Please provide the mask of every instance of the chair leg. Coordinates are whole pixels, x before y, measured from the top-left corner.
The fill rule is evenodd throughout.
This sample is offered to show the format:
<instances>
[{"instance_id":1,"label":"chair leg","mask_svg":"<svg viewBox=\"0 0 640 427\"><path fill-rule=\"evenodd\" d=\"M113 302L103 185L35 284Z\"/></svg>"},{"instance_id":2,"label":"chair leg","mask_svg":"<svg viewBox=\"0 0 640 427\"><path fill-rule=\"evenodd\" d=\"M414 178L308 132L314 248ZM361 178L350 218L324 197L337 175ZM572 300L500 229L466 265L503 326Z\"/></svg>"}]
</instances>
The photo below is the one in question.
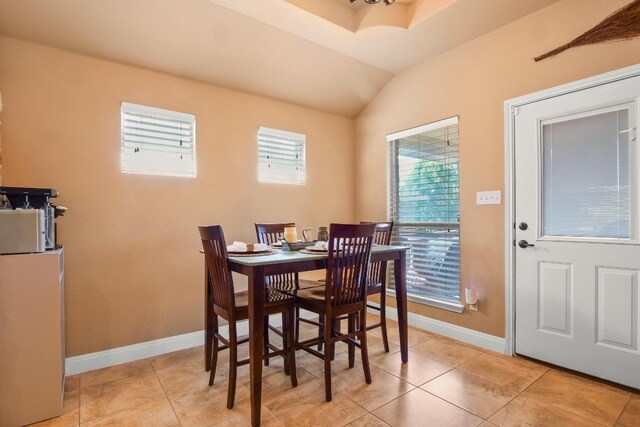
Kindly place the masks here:
<instances>
[{"instance_id":1,"label":"chair leg","mask_svg":"<svg viewBox=\"0 0 640 427\"><path fill-rule=\"evenodd\" d=\"M360 324L360 331L362 335L360 340L361 350L361 355L366 384L371 384L372 380L371 375L368 356L367 338L366 323L366 307L360 314L361 319Z\"/></svg>"},{"instance_id":2,"label":"chair leg","mask_svg":"<svg viewBox=\"0 0 640 427\"><path fill-rule=\"evenodd\" d=\"M293 327L294 323L294 317L295 315L293 309L289 309L286 314L287 320L287 327L285 330L283 327L283 342L285 336L287 337L286 342L286 347L288 351L288 356L285 360L285 369L288 367L292 387L297 387L297 378L295 356L295 352L294 331Z\"/></svg>"},{"instance_id":3,"label":"chair leg","mask_svg":"<svg viewBox=\"0 0 640 427\"><path fill-rule=\"evenodd\" d=\"M323 314L319 314L319 322L321 325L319 328L318 333L318 337L323 339L324 331L326 328L325 319ZM320 341L318 345L318 351L322 351L323 347L323 341Z\"/></svg>"},{"instance_id":4,"label":"chair leg","mask_svg":"<svg viewBox=\"0 0 640 427\"><path fill-rule=\"evenodd\" d=\"M213 312L211 315L213 337L212 338L211 368L209 382L209 386L213 385L217 366L218 350L218 340L215 336L218 332L218 316Z\"/></svg>"},{"instance_id":5,"label":"chair leg","mask_svg":"<svg viewBox=\"0 0 640 427\"><path fill-rule=\"evenodd\" d=\"M230 353L229 368L229 382L228 387L227 408L230 409L234 406L236 384L237 374L237 335L235 322L229 322L229 349Z\"/></svg>"},{"instance_id":6,"label":"chair leg","mask_svg":"<svg viewBox=\"0 0 640 427\"><path fill-rule=\"evenodd\" d=\"M299 307L295 307L295 343L299 342L300 334L300 320L299 322L300 315L300 311Z\"/></svg>"},{"instance_id":7,"label":"chair leg","mask_svg":"<svg viewBox=\"0 0 640 427\"><path fill-rule=\"evenodd\" d=\"M348 344L348 354L349 368L353 368L355 364L355 346L352 344ZM356 332L355 331L356 318L357 314L353 313L348 315L348 333Z\"/></svg>"},{"instance_id":8,"label":"chair leg","mask_svg":"<svg viewBox=\"0 0 640 427\"><path fill-rule=\"evenodd\" d=\"M380 315L381 331L384 349L385 352L389 353L389 346L387 333L386 316L386 293L385 288L383 283L382 289L380 295Z\"/></svg>"},{"instance_id":9,"label":"chair leg","mask_svg":"<svg viewBox=\"0 0 640 427\"><path fill-rule=\"evenodd\" d=\"M269 316L265 316L264 319L264 330L263 335L264 349L264 353L266 356L264 359L264 366L269 366L269 362L270 358L268 357L269 355Z\"/></svg>"},{"instance_id":10,"label":"chair leg","mask_svg":"<svg viewBox=\"0 0 640 427\"><path fill-rule=\"evenodd\" d=\"M324 355L324 364L325 386L325 398L328 403L332 400L331 379L331 371L332 349L331 340L332 332L331 327L326 327L329 326L325 322L324 333L324 346L325 350ZM325 320L330 322L332 320L324 318Z\"/></svg>"},{"instance_id":11,"label":"chair leg","mask_svg":"<svg viewBox=\"0 0 640 427\"><path fill-rule=\"evenodd\" d=\"M290 318L288 311L282 311L282 348L287 349L293 345L292 337L293 333L294 323L293 319ZM290 375L290 371L289 358L285 356L284 359L284 371L286 375ZM292 334L289 334L289 330L291 330Z\"/></svg>"},{"instance_id":12,"label":"chair leg","mask_svg":"<svg viewBox=\"0 0 640 427\"><path fill-rule=\"evenodd\" d=\"M335 318L331 320L330 325L330 334L332 335L334 330L339 331L340 331L340 321ZM334 341L331 345L331 361L333 361L335 357L335 350L336 344Z\"/></svg>"}]
</instances>

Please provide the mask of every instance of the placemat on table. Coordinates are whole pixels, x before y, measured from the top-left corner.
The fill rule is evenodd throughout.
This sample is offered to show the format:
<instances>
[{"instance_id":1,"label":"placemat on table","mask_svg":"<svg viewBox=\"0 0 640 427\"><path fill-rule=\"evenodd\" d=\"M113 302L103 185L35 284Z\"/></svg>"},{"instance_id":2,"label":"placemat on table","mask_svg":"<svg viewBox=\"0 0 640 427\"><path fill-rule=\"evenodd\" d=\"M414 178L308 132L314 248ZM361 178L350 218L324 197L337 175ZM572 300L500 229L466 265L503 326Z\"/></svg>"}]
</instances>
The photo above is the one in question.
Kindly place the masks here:
<instances>
[{"instance_id":1,"label":"placemat on table","mask_svg":"<svg viewBox=\"0 0 640 427\"><path fill-rule=\"evenodd\" d=\"M314 251L306 249L302 249L298 251L301 253L302 253L314 255L324 255L328 254L328 251Z\"/></svg>"},{"instance_id":2,"label":"placemat on table","mask_svg":"<svg viewBox=\"0 0 640 427\"><path fill-rule=\"evenodd\" d=\"M257 253L248 252L250 253L229 253L230 258L231 257L249 257L266 256L273 255L277 253L278 252L271 250Z\"/></svg>"}]
</instances>

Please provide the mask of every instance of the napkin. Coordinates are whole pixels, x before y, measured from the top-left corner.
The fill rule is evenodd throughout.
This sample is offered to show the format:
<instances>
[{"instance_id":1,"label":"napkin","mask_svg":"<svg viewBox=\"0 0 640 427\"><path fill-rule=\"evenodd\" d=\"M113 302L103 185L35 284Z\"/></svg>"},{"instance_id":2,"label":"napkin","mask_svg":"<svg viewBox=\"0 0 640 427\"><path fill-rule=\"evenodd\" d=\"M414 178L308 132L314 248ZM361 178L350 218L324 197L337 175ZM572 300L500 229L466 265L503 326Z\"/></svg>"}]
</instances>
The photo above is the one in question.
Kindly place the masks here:
<instances>
[{"instance_id":1,"label":"napkin","mask_svg":"<svg viewBox=\"0 0 640 427\"><path fill-rule=\"evenodd\" d=\"M323 250L328 250L328 242L324 241L317 241L315 244L314 248L315 248Z\"/></svg>"},{"instance_id":2,"label":"napkin","mask_svg":"<svg viewBox=\"0 0 640 427\"><path fill-rule=\"evenodd\" d=\"M251 252L266 251L269 247L265 244L257 243L253 244L249 244L242 242L234 241L232 245L227 246L227 250L230 252Z\"/></svg>"}]
</instances>

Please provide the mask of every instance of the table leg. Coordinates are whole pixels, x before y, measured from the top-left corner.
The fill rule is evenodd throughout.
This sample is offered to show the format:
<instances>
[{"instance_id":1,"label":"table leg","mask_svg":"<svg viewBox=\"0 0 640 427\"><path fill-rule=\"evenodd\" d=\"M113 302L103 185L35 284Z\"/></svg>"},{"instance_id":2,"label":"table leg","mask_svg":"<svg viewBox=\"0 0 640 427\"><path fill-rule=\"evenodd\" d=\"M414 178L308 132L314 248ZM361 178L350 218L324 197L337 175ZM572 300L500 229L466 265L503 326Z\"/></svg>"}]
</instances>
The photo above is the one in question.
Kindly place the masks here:
<instances>
[{"instance_id":1,"label":"table leg","mask_svg":"<svg viewBox=\"0 0 640 427\"><path fill-rule=\"evenodd\" d=\"M394 278L396 294L396 298L398 321L401 356L402 363L408 363L408 327L407 304L406 281L406 251L401 251L398 259L394 260Z\"/></svg>"},{"instance_id":2,"label":"table leg","mask_svg":"<svg viewBox=\"0 0 640 427\"><path fill-rule=\"evenodd\" d=\"M248 309L249 313L250 379L251 421L252 426L256 427L260 425L261 407L262 371L263 342L264 322L264 304L265 300L264 271L264 267L253 267L248 276L248 281L249 303Z\"/></svg>"},{"instance_id":3,"label":"table leg","mask_svg":"<svg viewBox=\"0 0 640 427\"><path fill-rule=\"evenodd\" d=\"M205 361L205 371L211 371L211 362L213 339L213 313L211 312L213 300L212 299L209 273L205 260L205 278L204 282L205 288L205 296L204 301L205 305L204 310L204 317L205 349L204 353Z\"/></svg>"}]
</instances>

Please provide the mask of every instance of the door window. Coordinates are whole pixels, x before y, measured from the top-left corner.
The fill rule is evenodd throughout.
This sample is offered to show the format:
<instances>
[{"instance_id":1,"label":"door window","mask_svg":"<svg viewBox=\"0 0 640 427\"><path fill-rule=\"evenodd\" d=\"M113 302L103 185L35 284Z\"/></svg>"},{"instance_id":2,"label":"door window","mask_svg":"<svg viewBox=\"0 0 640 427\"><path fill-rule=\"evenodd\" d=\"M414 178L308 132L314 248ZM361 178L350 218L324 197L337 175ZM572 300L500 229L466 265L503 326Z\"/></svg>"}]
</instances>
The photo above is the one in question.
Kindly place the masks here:
<instances>
[{"instance_id":1,"label":"door window","mask_svg":"<svg viewBox=\"0 0 640 427\"><path fill-rule=\"evenodd\" d=\"M542 122L542 236L590 238L635 239L634 214L631 204L636 187L633 183L635 164L630 139L636 131L630 128L631 107L625 106L557 119Z\"/></svg>"}]
</instances>

